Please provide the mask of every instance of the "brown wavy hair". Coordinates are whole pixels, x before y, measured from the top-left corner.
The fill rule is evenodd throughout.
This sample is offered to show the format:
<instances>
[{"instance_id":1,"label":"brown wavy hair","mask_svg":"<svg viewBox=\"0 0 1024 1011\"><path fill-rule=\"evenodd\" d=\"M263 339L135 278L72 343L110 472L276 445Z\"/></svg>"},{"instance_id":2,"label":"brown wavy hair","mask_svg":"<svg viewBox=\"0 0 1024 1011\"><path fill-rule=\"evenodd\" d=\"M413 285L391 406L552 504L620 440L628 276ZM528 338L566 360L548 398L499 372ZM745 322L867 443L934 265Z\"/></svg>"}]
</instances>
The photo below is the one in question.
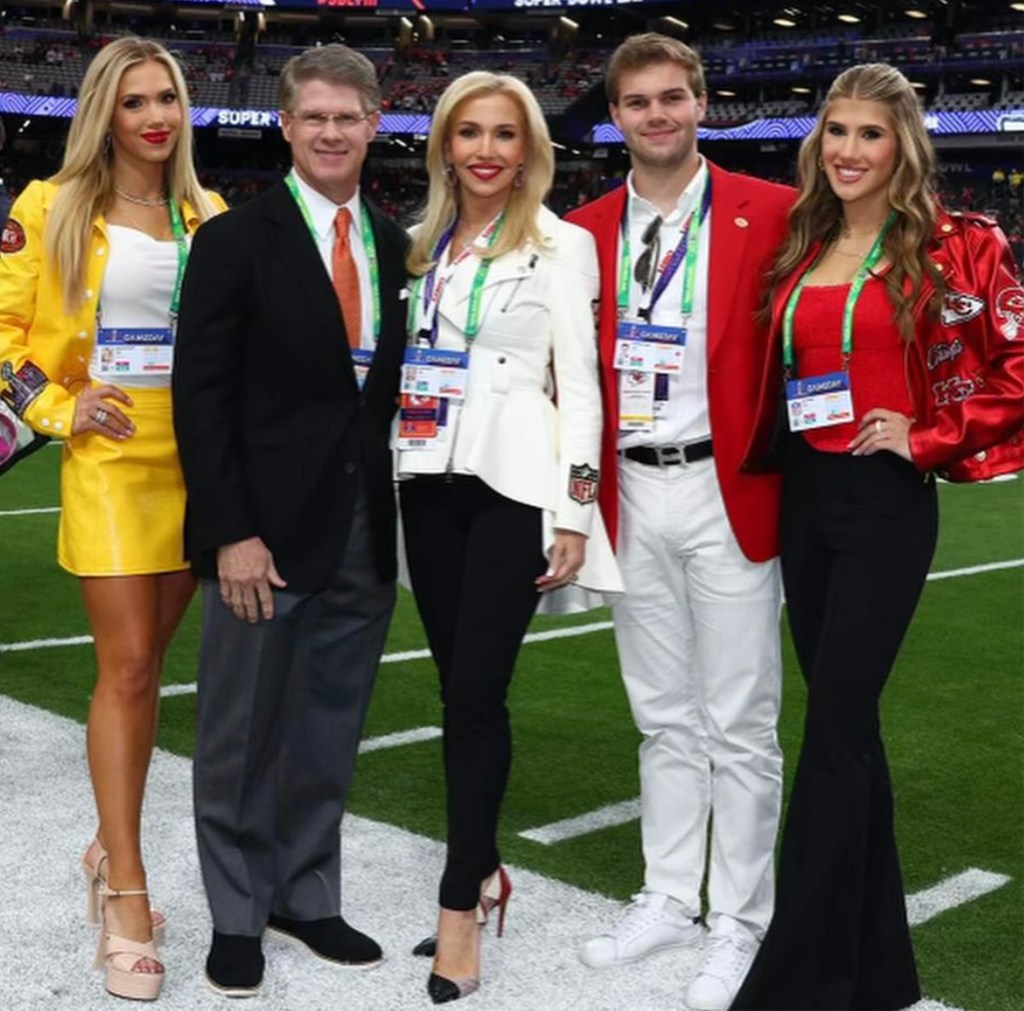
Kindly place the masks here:
<instances>
[{"instance_id":1,"label":"brown wavy hair","mask_svg":"<svg viewBox=\"0 0 1024 1011\"><path fill-rule=\"evenodd\" d=\"M888 203L898 215L884 242L885 255L893 266L884 276L888 296L894 307L901 334L906 341L913 337L913 311L927 277L935 286L937 295L929 309L934 312L944 290L943 278L928 256L936 221L937 200L934 186L936 159L916 93L904 74L886 63L857 64L840 74L834 81L820 109L815 127L802 143L798 158L799 195L789 213L789 233L767 277L767 294L760 314L763 322L770 320L772 299L779 284L797 268L815 242L827 242L836 236L842 220L842 203L834 193L820 164L823 131L833 104L838 99L870 100L887 107L898 142L896 167L888 186Z\"/></svg>"}]
</instances>

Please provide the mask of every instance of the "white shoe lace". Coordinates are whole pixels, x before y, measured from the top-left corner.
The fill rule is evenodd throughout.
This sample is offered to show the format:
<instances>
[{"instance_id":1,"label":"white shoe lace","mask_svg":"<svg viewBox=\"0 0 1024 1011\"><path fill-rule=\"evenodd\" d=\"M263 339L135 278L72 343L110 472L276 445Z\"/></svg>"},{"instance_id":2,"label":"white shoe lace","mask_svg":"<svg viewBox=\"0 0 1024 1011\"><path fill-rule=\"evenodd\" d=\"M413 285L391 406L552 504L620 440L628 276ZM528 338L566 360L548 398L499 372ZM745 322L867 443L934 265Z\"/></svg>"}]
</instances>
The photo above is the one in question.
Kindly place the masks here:
<instances>
[{"instance_id":1,"label":"white shoe lace","mask_svg":"<svg viewBox=\"0 0 1024 1011\"><path fill-rule=\"evenodd\" d=\"M728 935L711 935L708 940L703 963L701 967L700 974L731 983L740 972L744 970L746 963L752 955L752 943L744 938Z\"/></svg>"},{"instance_id":2,"label":"white shoe lace","mask_svg":"<svg viewBox=\"0 0 1024 1011\"><path fill-rule=\"evenodd\" d=\"M632 896L630 904L617 924L608 931L608 935L623 942L629 942L642 934L650 927L664 921L663 908L652 908L649 894L639 893Z\"/></svg>"}]
</instances>

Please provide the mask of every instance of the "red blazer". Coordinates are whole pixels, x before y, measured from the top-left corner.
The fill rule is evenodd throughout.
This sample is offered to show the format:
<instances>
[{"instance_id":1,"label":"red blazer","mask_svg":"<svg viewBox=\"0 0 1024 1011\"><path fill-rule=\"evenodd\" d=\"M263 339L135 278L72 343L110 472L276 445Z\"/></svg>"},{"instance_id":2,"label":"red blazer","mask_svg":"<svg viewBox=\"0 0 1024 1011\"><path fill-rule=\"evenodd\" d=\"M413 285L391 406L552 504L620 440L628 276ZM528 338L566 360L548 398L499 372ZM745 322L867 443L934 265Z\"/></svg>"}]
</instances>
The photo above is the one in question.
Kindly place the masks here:
<instances>
[{"instance_id":1,"label":"red blazer","mask_svg":"<svg viewBox=\"0 0 1024 1011\"><path fill-rule=\"evenodd\" d=\"M707 335L707 382L711 431L717 477L732 531L748 560L766 561L777 554L779 483L776 474L741 473L740 466L751 438L766 356L767 336L753 319L762 295L762 279L787 230L787 214L796 194L791 188L724 171L708 161L712 188ZM601 275L601 292L598 319L604 424L599 499L607 531L615 544L618 526L617 454L618 377L613 365L617 318L616 308L619 235L628 189L624 186L572 212L566 219L589 230L596 238Z\"/></svg>"},{"instance_id":2,"label":"red blazer","mask_svg":"<svg viewBox=\"0 0 1024 1011\"><path fill-rule=\"evenodd\" d=\"M950 214L940 209L930 255L945 279L947 289L938 317L926 311L935 289L927 279L915 306L915 334L904 355L905 375L914 408L914 421L909 432L911 456L920 472L935 471L950 481L975 481L1024 468L1024 295L1006 238L993 222L978 214ZM780 400L781 366L781 317L794 286L821 248L818 242L773 296L771 336L753 438L747 454L747 466L756 470L767 453Z\"/></svg>"}]
</instances>

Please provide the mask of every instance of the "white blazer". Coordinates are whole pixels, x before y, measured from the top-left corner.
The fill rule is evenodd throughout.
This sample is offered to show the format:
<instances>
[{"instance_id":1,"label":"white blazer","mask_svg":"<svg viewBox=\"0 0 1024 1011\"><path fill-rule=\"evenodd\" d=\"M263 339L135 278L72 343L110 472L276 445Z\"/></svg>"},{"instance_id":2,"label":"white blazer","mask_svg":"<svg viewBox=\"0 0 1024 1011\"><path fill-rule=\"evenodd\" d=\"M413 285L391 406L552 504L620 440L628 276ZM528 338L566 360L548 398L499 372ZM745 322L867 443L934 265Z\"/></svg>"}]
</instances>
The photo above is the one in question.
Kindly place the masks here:
<instances>
[{"instance_id":1,"label":"white blazer","mask_svg":"<svg viewBox=\"0 0 1024 1011\"><path fill-rule=\"evenodd\" d=\"M541 609L547 612L584 609L610 603L623 589L596 501L596 484L587 483L590 475L598 475L602 418L593 305L599 294L597 251L591 234L542 208L537 222L545 243L540 247L531 244L493 260L484 285L479 330L470 347L468 381L464 403L449 403L448 438L424 449L395 451L398 478L446 471L475 475L504 496L544 510L544 553L550 551L556 528L587 535L586 561L575 586L544 595ZM465 350L468 301L478 260L473 256L444 289L438 309L438 348ZM423 305L415 306L413 335L417 329Z\"/></svg>"}]
</instances>

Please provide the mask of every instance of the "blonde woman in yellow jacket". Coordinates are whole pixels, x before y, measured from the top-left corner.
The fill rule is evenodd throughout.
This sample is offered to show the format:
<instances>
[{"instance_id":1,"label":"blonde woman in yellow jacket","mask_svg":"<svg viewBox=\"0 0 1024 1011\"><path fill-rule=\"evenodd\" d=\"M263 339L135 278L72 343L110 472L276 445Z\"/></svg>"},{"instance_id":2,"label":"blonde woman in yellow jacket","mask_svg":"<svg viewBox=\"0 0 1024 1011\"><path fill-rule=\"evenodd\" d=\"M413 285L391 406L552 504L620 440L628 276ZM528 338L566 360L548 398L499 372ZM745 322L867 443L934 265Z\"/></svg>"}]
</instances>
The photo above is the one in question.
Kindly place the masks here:
<instances>
[{"instance_id":1,"label":"blonde woman in yellow jacket","mask_svg":"<svg viewBox=\"0 0 1024 1011\"><path fill-rule=\"evenodd\" d=\"M165 973L153 940L164 918L150 909L140 845L141 800L157 726L160 672L165 652L195 586L183 555L184 488L173 434L170 389L176 308L192 231L225 206L218 196L201 190L192 163L192 140L185 82L172 56L157 43L127 36L99 51L83 80L61 170L50 181L33 181L15 203L0 243L0 395L24 422L39 433L63 439L58 561L78 578L95 643L97 678L88 719L88 755L99 820L97 835L83 857L91 921L101 921L98 961L105 966L107 990L123 998L154 999L159 993Z\"/></svg>"}]
</instances>

